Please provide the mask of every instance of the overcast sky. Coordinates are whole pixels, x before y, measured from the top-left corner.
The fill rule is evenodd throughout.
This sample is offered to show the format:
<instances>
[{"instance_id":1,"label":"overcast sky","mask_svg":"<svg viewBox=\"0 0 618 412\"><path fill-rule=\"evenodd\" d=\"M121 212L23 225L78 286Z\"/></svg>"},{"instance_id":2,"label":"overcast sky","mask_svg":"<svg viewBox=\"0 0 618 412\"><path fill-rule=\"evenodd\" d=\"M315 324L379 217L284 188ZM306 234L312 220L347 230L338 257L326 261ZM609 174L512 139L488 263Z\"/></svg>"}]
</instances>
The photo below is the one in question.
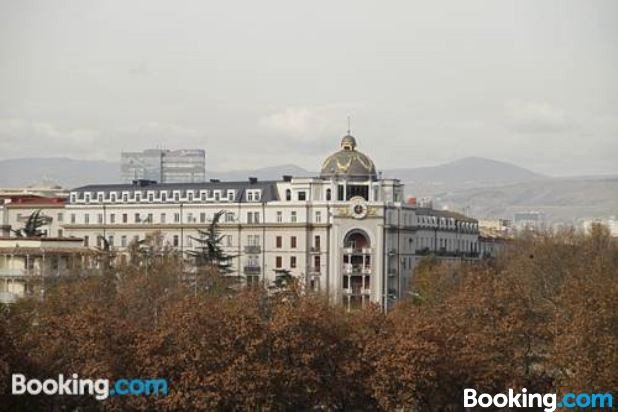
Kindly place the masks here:
<instances>
[{"instance_id":1,"label":"overcast sky","mask_svg":"<svg viewBox=\"0 0 618 412\"><path fill-rule=\"evenodd\" d=\"M325 155L336 149L347 127L346 115L352 115L352 129L361 149L372 157L379 169L431 165L468 156L480 156L513 162L538 172L556 175L618 173L618 1L358 1L276 1L48 0L0 0L0 158L57 156L118 161L120 151L159 146L170 148L206 148L208 169L223 170L269 166L291 163L316 171Z\"/></svg>"}]
</instances>

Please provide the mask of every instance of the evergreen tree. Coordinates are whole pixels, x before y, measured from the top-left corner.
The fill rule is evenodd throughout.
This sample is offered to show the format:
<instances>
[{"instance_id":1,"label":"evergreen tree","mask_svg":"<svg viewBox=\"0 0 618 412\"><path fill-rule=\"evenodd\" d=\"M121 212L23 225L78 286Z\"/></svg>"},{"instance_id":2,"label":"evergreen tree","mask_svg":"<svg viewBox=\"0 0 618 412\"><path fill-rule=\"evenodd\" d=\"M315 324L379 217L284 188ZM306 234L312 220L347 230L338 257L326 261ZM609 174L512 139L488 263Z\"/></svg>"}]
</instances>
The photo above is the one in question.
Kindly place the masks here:
<instances>
[{"instance_id":1,"label":"evergreen tree","mask_svg":"<svg viewBox=\"0 0 618 412\"><path fill-rule=\"evenodd\" d=\"M186 252L189 257L193 259L195 266L198 268L212 267L217 269L223 275L233 273L232 260L235 256L229 255L225 253L221 245L224 235L220 234L219 222L224 210L215 213L211 222L206 230L198 230L199 237L190 237L199 244L195 249Z\"/></svg>"},{"instance_id":2,"label":"evergreen tree","mask_svg":"<svg viewBox=\"0 0 618 412\"><path fill-rule=\"evenodd\" d=\"M45 233L39 229L48 223L49 219L48 217L42 215L41 211L40 209L33 212L28 218L23 228L13 231L17 237L42 237Z\"/></svg>"}]
</instances>

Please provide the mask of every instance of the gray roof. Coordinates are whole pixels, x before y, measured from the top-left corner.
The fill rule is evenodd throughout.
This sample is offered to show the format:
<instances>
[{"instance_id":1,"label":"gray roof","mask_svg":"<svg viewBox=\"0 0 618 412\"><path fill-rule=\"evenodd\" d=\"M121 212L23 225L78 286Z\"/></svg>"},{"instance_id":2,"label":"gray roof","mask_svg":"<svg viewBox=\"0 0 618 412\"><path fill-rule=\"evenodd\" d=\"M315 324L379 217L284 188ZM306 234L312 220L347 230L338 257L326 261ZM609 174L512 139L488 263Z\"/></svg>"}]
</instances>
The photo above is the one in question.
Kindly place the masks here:
<instances>
[{"instance_id":1,"label":"gray roof","mask_svg":"<svg viewBox=\"0 0 618 412\"><path fill-rule=\"evenodd\" d=\"M254 183L247 181L237 181L235 182L214 182L192 183L151 183L143 185L135 184L99 184L83 186L72 189L71 192L81 193L90 192L102 192L106 193L110 192L153 191L181 191L192 190L196 191L205 190L211 191L216 190L234 190L236 194L235 202L246 202L246 191L253 189L262 189L261 202L266 202L279 200L276 188L276 181L258 181Z\"/></svg>"}]
</instances>

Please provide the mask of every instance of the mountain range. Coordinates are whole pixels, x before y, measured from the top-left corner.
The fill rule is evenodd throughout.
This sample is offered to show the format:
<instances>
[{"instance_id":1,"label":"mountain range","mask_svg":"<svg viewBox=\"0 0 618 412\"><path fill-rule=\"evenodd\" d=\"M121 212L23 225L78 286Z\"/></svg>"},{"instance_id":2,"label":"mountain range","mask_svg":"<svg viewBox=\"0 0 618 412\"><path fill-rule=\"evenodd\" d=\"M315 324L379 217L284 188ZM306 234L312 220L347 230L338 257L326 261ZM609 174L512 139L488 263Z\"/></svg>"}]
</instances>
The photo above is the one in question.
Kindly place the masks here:
<instances>
[{"instance_id":1,"label":"mountain range","mask_svg":"<svg viewBox=\"0 0 618 412\"><path fill-rule=\"evenodd\" d=\"M515 211L534 210L545 212L550 220L572 222L584 218L605 218L618 214L618 176L553 177L542 175L510 163L476 157L469 157L430 167L386 169L381 172L383 177L398 178L406 187L406 194L418 197L431 197L435 207L464 211L476 217L497 217L510 218ZM120 164L116 162L79 160L67 158L0 159L0 187L50 186L57 185L68 188L97 183L114 183L120 181ZM318 173L289 164L250 170L220 171L207 171L207 177L231 181L246 180L249 176L264 180L280 179L282 175L303 176L314 176Z\"/></svg>"}]
</instances>

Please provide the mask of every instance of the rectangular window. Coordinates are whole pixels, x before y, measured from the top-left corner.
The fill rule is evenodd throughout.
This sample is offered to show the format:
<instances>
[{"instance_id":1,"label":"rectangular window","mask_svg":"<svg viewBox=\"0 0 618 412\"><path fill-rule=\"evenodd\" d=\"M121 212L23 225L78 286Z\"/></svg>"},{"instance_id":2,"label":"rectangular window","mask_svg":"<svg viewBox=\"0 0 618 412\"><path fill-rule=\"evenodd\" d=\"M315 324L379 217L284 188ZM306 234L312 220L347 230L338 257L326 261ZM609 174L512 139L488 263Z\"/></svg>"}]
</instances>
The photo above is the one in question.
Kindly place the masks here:
<instances>
[{"instance_id":1,"label":"rectangular window","mask_svg":"<svg viewBox=\"0 0 618 412\"><path fill-rule=\"evenodd\" d=\"M180 213L175 213L174 216L174 222L176 223L180 223Z\"/></svg>"},{"instance_id":2,"label":"rectangular window","mask_svg":"<svg viewBox=\"0 0 618 412\"><path fill-rule=\"evenodd\" d=\"M318 235L317 234L314 238L314 245L316 250L319 251L321 246L321 237Z\"/></svg>"},{"instance_id":3,"label":"rectangular window","mask_svg":"<svg viewBox=\"0 0 618 412\"><path fill-rule=\"evenodd\" d=\"M161 224L165 224L166 222L166 215L165 213L161 213L160 216L160 222Z\"/></svg>"},{"instance_id":4,"label":"rectangular window","mask_svg":"<svg viewBox=\"0 0 618 412\"><path fill-rule=\"evenodd\" d=\"M247 222L248 224L252 224L253 222L253 212L247 212Z\"/></svg>"},{"instance_id":5,"label":"rectangular window","mask_svg":"<svg viewBox=\"0 0 618 412\"><path fill-rule=\"evenodd\" d=\"M178 235L174 235L173 238L173 245L174 247L178 247L179 245L179 237Z\"/></svg>"},{"instance_id":6,"label":"rectangular window","mask_svg":"<svg viewBox=\"0 0 618 412\"><path fill-rule=\"evenodd\" d=\"M305 191L302 191L298 192L298 200L301 201L305 201L306 199L306 193Z\"/></svg>"},{"instance_id":7,"label":"rectangular window","mask_svg":"<svg viewBox=\"0 0 618 412\"><path fill-rule=\"evenodd\" d=\"M281 215L283 215L281 211L277 211L276 215L277 223L282 223L283 221L283 216Z\"/></svg>"},{"instance_id":8,"label":"rectangular window","mask_svg":"<svg viewBox=\"0 0 618 412\"><path fill-rule=\"evenodd\" d=\"M290 246L293 250L294 249L297 247L297 240L296 236L292 236L290 239Z\"/></svg>"},{"instance_id":9,"label":"rectangular window","mask_svg":"<svg viewBox=\"0 0 618 412\"><path fill-rule=\"evenodd\" d=\"M57 233L57 237L62 238L63 236L63 231L62 229L58 229Z\"/></svg>"},{"instance_id":10,"label":"rectangular window","mask_svg":"<svg viewBox=\"0 0 618 412\"><path fill-rule=\"evenodd\" d=\"M255 223L259 223L260 221L260 216L259 212L254 212L254 219Z\"/></svg>"},{"instance_id":11,"label":"rectangular window","mask_svg":"<svg viewBox=\"0 0 618 412\"><path fill-rule=\"evenodd\" d=\"M226 235L226 246L228 247L232 247L233 245L232 241L233 243L232 235Z\"/></svg>"},{"instance_id":12,"label":"rectangular window","mask_svg":"<svg viewBox=\"0 0 618 412\"><path fill-rule=\"evenodd\" d=\"M135 213L134 218L135 223L140 223L141 219L140 220L140 215L139 213Z\"/></svg>"},{"instance_id":13,"label":"rectangular window","mask_svg":"<svg viewBox=\"0 0 618 412\"><path fill-rule=\"evenodd\" d=\"M84 222L85 224L89 224L90 220L89 218L89 214L85 214L84 217Z\"/></svg>"},{"instance_id":14,"label":"rectangular window","mask_svg":"<svg viewBox=\"0 0 618 412\"><path fill-rule=\"evenodd\" d=\"M297 261L296 256L291 256L290 259L290 268L296 268L297 264Z\"/></svg>"},{"instance_id":15,"label":"rectangular window","mask_svg":"<svg viewBox=\"0 0 618 412\"><path fill-rule=\"evenodd\" d=\"M282 248L282 236L276 236L276 248Z\"/></svg>"},{"instance_id":16,"label":"rectangular window","mask_svg":"<svg viewBox=\"0 0 618 412\"><path fill-rule=\"evenodd\" d=\"M57 217L57 221L59 222L63 222L63 213L58 213Z\"/></svg>"},{"instance_id":17,"label":"rectangular window","mask_svg":"<svg viewBox=\"0 0 618 412\"><path fill-rule=\"evenodd\" d=\"M89 235L88 237L87 235L83 237L84 242L84 246L87 247L89 246Z\"/></svg>"},{"instance_id":18,"label":"rectangular window","mask_svg":"<svg viewBox=\"0 0 618 412\"><path fill-rule=\"evenodd\" d=\"M121 238L121 245L122 247L126 247L127 245L127 237L126 235L122 235Z\"/></svg>"},{"instance_id":19,"label":"rectangular window","mask_svg":"<svg viewBox=\"0 0 618 412\"><path fill-rule=\"evenodd\" d=\"M279 269L282 268L282 258L281 256L277 256L276 259L275 267Z\"/></svg>"},{"instance_id":20,"label":"rectangular window","mask_svg":"<svg viewBox=\"0 0 618 412\"><path fill-rule=\"evenodd\" d=\"M229 223L234 221L234 214L231 212L226 212L225 215L225 222Z\"/></svg>"},{"instance_id":21,"label":"rectangular window","mask_svg":"<svg viewBox=\"0 0 618 412\"><path fill-rule=\"evenodd\" d=\"M110 247L113 247L114 245L114 237L113 235L109 235L108 238L108 242Z\"/></svg>"},{"instance_id":22,"label":"rectangular window","mask_svg":"<svg viewBox=\"0 0 618 412\"><path fill-rule=\"evenodd\" d=\"M128 215L127 213L123 213L122 216L122 223L128 223Z\"/></svg>"},{"instance_id":23,"label":"rectangular window","mask_svg":"<svg viewBox=\"0 0 618 412\"><path fill-rule=\"evenodd\" d=\"M315 222L317 223L321 223L321 213L320 211L316 211L315 214Z\"/></svg>"},{"instance_id":24,"label":"rectangular window","mask_svg":"<svg viewBox=\"0 0 618 412\"><path fill-rule=\"evenodd\" d=\"M291 221L292 223L296 223L297 221L297 215L296 211L292 211L291 214Z\"/></svg>"},{"instance_id":25,"label":"rectangular window","mask_svg":"<svg viewBox=\"0 0 618 412\"><path fill-rule=\"evenodd\" d=\"M147 218L147 222L149 223L153 223L153 215L152 213L148 213Z\"/></svg>"},{"instance_id":26,"label":"rectangular window","mask_svg":"<svg viewBox=\"0 0 618 412\"><path fill-rule=\"evenodd\" d=\"M113 224L115 223L115 214L111 213L109 217L110 217L110 223Z\"/></svg>"},{"instance_id":27,"label":"rectangular window","mask_svg":"<svg viewBox=\"0 0 618 412\"><path fill-rule=\"evenodd\" d=\"M103 214L98 214L98 224L103 224Z\"/></svg>"},{"instance_id":28,"label":"rectangular window","mask_svg":"<svg viewBox=\"0 0 618 412\"><path fill-rule=\"evenodd\" d=\"M205 223L206 221L206 214L205 212L201 212L200 215L200 223Z\"/></svg>"},{"instance_id":29,"label":"rectangular window","mask_svg":"<svg viewBox=\"0 0 618 412\"><path fill-rule=\"evenodd\" d=\"M70 220L71 224L75 224L76 222L76 216L75 214L71 214L70 216Z\"/></svg>"}]
</instances>

